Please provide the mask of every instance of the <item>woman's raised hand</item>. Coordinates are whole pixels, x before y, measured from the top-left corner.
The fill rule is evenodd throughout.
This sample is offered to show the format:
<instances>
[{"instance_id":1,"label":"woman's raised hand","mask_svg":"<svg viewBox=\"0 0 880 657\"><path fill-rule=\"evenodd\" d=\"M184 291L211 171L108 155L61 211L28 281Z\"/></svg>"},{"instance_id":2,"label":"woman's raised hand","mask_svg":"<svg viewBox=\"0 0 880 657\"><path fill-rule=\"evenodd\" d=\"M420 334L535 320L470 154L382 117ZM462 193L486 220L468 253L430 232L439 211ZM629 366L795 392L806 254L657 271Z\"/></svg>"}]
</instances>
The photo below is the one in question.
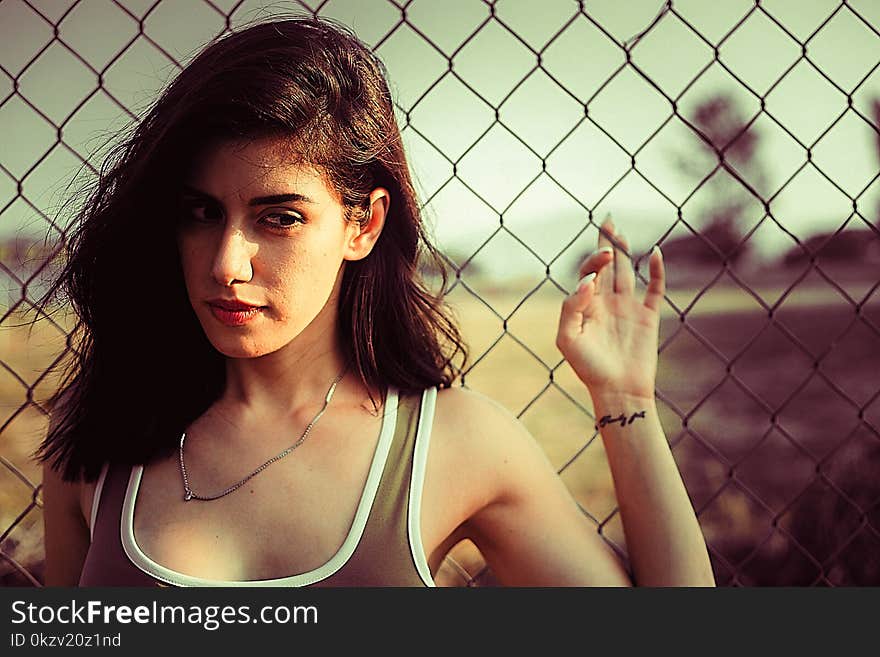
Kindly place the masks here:
<instances>
[{"instance_id":1,"label":"woman's raised hand","mask_svg":"<svg viewBox=\"0 0 880 657\"><path fill-rule=\"evenodd\" d=\"M609 393L653 399L657 365L660 308L665 292L665 272L661 252L656 248L649 257L650 280L643 301L635 297L635 278L628 243L623 234L616 234L612 220L606 219L601 226L597 249L579 267L580 285L563 301L556 342L557 347L592 395ZM591 280L583 279L594 274Z\"/></svg>"}]
</instances>

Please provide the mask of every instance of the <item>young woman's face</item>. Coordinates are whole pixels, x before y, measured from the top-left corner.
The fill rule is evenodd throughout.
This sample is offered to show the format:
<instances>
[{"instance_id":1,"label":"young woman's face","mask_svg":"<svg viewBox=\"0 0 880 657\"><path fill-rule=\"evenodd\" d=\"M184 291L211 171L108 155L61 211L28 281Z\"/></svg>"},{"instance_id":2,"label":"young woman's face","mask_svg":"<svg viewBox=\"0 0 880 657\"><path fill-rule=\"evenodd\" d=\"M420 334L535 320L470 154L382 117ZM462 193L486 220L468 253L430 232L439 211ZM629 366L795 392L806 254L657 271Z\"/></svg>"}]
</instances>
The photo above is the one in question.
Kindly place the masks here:
<instances>
[{"instance_id":1,"label":"young woman's face","mask_svg":"<svg viewBox=\"0 0 880 657\"><path fill-rule=\"evenodd\" d=\"M248 142L228 142L210 150L199 161L183 192L178 245L189 300L209 340L224 356L240 358L263 356L288 344L315 320L316 325L335 321L335 296L331 299L343 259L352 259L351 239L359 234L356 222L346 222L340 197L312 167L286 163L275 141L266 139Z\"/></svg>"}]
</instances>

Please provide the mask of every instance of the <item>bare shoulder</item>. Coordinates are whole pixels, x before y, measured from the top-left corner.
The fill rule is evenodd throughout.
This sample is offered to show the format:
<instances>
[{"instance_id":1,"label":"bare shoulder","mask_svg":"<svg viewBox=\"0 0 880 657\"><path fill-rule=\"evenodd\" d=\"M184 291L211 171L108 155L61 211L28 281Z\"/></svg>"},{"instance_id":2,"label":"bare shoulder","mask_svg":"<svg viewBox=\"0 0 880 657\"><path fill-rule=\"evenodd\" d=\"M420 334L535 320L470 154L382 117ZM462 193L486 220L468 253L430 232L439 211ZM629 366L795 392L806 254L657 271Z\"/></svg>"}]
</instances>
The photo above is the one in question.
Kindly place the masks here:
<instances>
[{"instance_id":1,"label":"bare shoulder","mask_svg":"<svg viewBox=\"0 0 880 657\"><path fill-rule=\"evenodd\" d=\"M50 463L44 463L41 492L43 509L45 565L44 584L48 586L75 586L79 579L89 542L89 530L82 512L81 495L83 488L81 481L72 482L64 481L60 473L51 467Z\"/></svg>"},{"instance_id":2,"label":"bare shoulder","mask_svg":"<svg viewBox=\"0 0 880 657\"><path fill-rule=\"evenodd\" d=\"M97 481L90 482L83 479L72 482L66 482L62 480L60 472L55 471L48 463L44 463L43 470L43 482L44 491L55 497L59 505L70 513L78 513L87 527L90 523L92 501L94 497ZM50 413L49 424L49 430L52 431L59 423L67 405L71 403L71 389L67 388L59 397Z\"/></svg>"},{"instance_id":3,"label":"bare shoulder","mask_svg":"<svg viewBox=\"0 0 880 657\"><path fill-rule=\"evenodd\" d=\"M460 387L439 390L437 397L435 425L438 422L464 430L475 430L477 434L486 436L493 429L508 429L515 428L519 431L528 432L521 422L504 406L490 397L476 390Z\"/></svg>"},{"instance_id":4,"label":"bare shoulder","mask_svg":"<svg viewBox=\"0 0 880 657\"><path fill-rule=\"evenodd\" d=\"M480 392L460 387L441 390L437 395L433 443L440 443L438 451L446 454L452 468L479 482L487 504L507 487L507 483L517 470L538 468L549 474L552 469L544 452L524 424L499 402Z\"/></svg>"},{"instance_id":5,"label":"bare shoulder","mask_svg":"<svg viewBox=\"0 0 880 657\"><path fill-rule=\"evenodd\" d=\"M90 482L81 479L73 482L63 480L60 473L53 469L48 463L43 463L42 475L43 499L50 495L58 507L65 510L72 515L76 515L81 518L86 527L90 527L91 517L91 509L98 480Z\"/></svg>"},{"instance_id":6,"label":"bare shoulder","mask_svg":"<svg viewBox=\"0 0 880 657\"><path fill-rule=\"evenodd\" d=\"M441 430L454 432L448 439L470 442L476 448L490 448L505 445L513 446L522 443L537 445L529 431L523 423L501 403L478 391L467 388L458 387L441 390L437 395L437 405L435 427L440 426Z\"/></svg>"},{"instance_id":7,"label":"bare shoulder","mask_svg":"<svg viewBox=\"0 0 880 657\"><path fill-rule=\"evenodd\" d=\"M57 506L68 511L80 507L80 497L83 486L82 480L72 481L65 481L62 477L61 472L53 468L49 462L44 462L42 466L42 479L43 497L50 495Z\"/></svg>"},{"instance_id":8,"label":"bare shoulder","mask_svg":"<svg viewBox=\"0 0 880 657\"><path fill-rule=\"evenodd\" d=\"M42 490L45 563L44 584L48 586L75 586L79 580L90 542L89 521L90 515L85 504L85 497L94 491L94 484L90 484L81 478L75 481L65 481L60 470L54 468L47 460L43 465L42 478ZM49 425L50 431L57 427L69 398L63 394L57 401L50 415Z\"/></svg>"},{"instance_id":9,"label":"bare shoulder","mask_svg":"<svg viewBox=\"0 0 880 657\"><path fill-rule=\"evenodd\" d=\"M506 488L505 465L522 459L512 455L533 441L524 426L501 404L482 393L462 387L439 389L437 395L424 483L422 506L423 530L426 545L431 546L435 564L453 546L464 539L472 538L469 521L498 499ZM534 458L541 458L540 450L535 448Z\"/></svg>"}]
</instances>

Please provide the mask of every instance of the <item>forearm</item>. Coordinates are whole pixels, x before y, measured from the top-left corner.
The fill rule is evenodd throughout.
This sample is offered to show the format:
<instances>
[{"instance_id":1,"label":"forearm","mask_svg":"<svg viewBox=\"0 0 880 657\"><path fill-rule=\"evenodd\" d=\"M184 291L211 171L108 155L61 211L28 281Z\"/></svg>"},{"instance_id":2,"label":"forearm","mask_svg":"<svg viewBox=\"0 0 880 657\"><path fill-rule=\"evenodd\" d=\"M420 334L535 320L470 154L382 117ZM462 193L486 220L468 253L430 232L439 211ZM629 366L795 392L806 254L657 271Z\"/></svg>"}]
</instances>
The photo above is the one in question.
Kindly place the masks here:
<instances>
[{"instance_id":1,"label":"forearm","mask_svg":"<svg viewBox=\"0 0 880 657\"><path fill-rule=\"evenodd\" d=\"M629 555L636 584L642 586L713 586L714 579L704 537L661 425L654 399L614 394L592 394L595 413L602 437L613 479Z\"/></svg>"}]
</instances>

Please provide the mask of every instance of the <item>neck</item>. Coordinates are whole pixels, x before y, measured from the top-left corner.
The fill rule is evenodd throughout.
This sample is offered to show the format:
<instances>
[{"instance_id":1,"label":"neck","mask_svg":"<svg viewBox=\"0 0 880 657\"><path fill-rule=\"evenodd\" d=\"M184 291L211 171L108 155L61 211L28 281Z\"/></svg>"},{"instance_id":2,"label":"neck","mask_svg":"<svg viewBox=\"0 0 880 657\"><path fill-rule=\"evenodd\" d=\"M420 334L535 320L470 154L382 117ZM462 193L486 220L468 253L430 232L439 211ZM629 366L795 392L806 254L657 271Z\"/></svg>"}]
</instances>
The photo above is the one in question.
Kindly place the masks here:
<instances>
[{"instance_id":1,"label":"neck","mask_svg":"<svg viewBox=\"0 0 880 657\"><path fill-rule=\"evenodd\" d=\"M322 404L332 383L343 372L346 362L341 349L336 347L335 331L330 335L323 335L320 340L310 339L306 332L278 351L258 358L235 359L231 358L226 360L226 386L222 399L224 406L235 408L242 412L265 418L294 415L311 412ZM334 399L339 401L344 381L350 386L352 370L350 366L334 392Z\"/></svg>"},{"instance_id":2,"label":"neck","mask_svg":"<svg viewBox=\"0 0 880 657\"><path fill-rule=\"evenodd\" d=\"M249 418L267 422L292 420L295 424L309 421L323 404L332 383L345 370L344 376L337 385L333 395L332 405L337 409L348 406L361 407L375 415L375 410L369 400L370 394L377 403L381 403L380 392L366 388L360 380L352 362L347 364L339 336L336 306L332 295L329 303L308 326L288 344L276 351L257 358L226 358L226 385L218 404L234 416L245 420Z\"/></svg>"}]
</instances>

